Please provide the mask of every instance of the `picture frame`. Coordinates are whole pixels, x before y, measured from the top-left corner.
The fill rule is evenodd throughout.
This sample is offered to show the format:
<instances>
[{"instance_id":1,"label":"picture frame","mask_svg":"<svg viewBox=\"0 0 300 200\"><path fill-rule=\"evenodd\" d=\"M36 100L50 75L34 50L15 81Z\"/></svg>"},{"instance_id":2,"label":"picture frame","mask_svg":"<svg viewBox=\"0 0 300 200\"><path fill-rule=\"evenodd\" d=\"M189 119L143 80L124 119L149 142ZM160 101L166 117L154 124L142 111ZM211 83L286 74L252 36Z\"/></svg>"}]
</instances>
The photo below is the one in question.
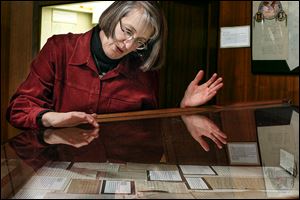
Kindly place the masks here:
<instances>
[{"instance_id":1,"label":"picture frame","mask_svg":"<svg viewBox=\"0 0 300 200\"><path fill-rule=\"evenodd\" d=\"M289 1L252 1L252 37L251 41L252 47L252 74L266 74L289 75L299 75L299 2Z\"/></svg>"},{"instance_id":2,"label":"picture frame","mask_svg":"<svg viewBox=\"0 0 300 200\"><path fill-rule=\"evenodd\" d=\"M241 26L225 27L221 27L220 30L220 48L233 48L250 47L250 26L246 25L248 26Z\"/></svg>"},{"instance_id":3,"label":"picture frame","mask_svg":"<svg viewBox=\"0 0 300 200\"><path fill-rule=\"evenodd\" d=\"M228 142L227 144L227 148L229 163L231 165L255 165L259 166L260 164L260 159L258 147L257 142Z\"/></svg>"},{"instance_id":4,"label":"picture frame","mask_svg":"<svg viewBox=\"0 0 300 200\"><path fill-rule=\"evenodd\" d=\"M101 194L109 194L118 195L116 194L125 195L134 195L135 193L135 182L131 180L103 180L101 192ZM111 183L114 182L113 184L109 184L107 183ZM105 190L107 189L108 191ZM129 185L129 189L128 187Z\"/></svg>"}]
</instances>

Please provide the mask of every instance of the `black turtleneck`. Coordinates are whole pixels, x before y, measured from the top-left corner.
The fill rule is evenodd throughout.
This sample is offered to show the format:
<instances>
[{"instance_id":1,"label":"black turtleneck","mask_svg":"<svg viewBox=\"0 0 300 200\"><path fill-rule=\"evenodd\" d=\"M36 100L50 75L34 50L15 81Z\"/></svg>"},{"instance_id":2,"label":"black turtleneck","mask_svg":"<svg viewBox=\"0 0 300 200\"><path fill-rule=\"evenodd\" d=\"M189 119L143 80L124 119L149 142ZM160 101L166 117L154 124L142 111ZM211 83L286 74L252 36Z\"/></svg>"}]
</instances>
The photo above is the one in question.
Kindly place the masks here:
<instances>
[{"instance_id":1,"label":"black turtleneck","mask_svg":"<svg viewBox=\"0 0 300 200\"><path fill-rule=\"evenodd\" d=\"M99 25L96 25L93 29L93 31L91 41L91 52L96 65L99 73L100 75L104 75L106 73L110 70L116 67L119 63L121 59L111 59L106 56L103 50L102 45L99 34L100 30Z\"/></svg>"}]
</instances>

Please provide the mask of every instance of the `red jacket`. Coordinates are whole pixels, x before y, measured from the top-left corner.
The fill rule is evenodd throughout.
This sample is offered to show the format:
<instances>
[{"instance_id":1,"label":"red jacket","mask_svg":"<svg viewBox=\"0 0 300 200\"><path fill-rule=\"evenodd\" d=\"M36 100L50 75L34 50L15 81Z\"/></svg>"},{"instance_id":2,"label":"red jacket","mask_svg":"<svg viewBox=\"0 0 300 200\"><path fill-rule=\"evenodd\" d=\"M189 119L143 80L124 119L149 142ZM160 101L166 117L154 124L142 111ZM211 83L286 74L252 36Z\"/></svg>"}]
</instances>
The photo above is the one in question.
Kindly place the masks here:
<instances>
[{"instance_id":1,"label":"red jacket","mask_svg":"<svg viewBox=\"0 0 300 200\"><path fill-rule=\"evenodd\" d=\"M46 109L51 109L58 112L81 111L88 113L106 113L132 111L146 109L158 108L158 73L153 71L143 72L138 68L137 61L130 58L125 59L114 69L108 72L105 76L100 79L90 51L90 43L92 34L92 30L82 34L73 34L57 35L49 38L42 50L32 62L30 72L27 78L19 87L10 102L7 112L7 120L14 126L18 128L38 128L36 120L37 114Z\"/></svg>"}]
</instances>

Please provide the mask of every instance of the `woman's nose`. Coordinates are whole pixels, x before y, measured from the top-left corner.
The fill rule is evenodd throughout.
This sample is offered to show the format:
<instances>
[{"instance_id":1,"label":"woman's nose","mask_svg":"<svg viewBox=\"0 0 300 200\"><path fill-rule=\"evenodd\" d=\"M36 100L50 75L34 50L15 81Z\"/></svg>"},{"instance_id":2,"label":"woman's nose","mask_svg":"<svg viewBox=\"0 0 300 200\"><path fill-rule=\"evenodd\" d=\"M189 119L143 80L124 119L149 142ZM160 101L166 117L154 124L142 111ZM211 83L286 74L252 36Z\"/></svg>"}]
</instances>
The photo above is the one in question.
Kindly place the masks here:
<instances>
[{"instance_id":1,"label":"woman's nose","mask_svg":"<svg viewBox=\"0 0 300 200\"><path fill-rule=\"evenodd\" d=\"M135 45L135 44L134 40L124 40L123 43L126 47L128 49L130 49L134 47Z\"/></svg>"}]
</instances>

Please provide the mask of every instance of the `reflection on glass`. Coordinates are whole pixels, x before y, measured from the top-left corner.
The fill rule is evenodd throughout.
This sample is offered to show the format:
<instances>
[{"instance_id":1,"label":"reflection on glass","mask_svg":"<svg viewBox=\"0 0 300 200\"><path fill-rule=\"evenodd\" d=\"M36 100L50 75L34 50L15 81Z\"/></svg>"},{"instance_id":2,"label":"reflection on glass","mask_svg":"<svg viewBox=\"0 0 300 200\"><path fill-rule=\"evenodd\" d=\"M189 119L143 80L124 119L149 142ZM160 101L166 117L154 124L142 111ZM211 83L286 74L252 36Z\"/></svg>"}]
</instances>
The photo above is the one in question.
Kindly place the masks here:
<instances>
[{"instance_id":1,"label":"reflection on glass","mask_svg":"<svg viewBox=\"0 0 300 200\"><path fill-rule=\"evenodd\" d=\"M222 132L214 122L207 117L203 115L185 115L181 117L191 135L202 147L205 151L209 151L209 147L208 143L204 140L203 136L209 138L217 145L219 149L222 149L222 145L227 143L226 140L227 136Z\"/></svg>"},{"instance_id":2,"label":"reflection on glass","mask_svg":"<svg viewBox=\"0 0 300 200\"><path fill-rule=\"evenodd\" d=\"M45 130L43 140L48 144L64 144L73 146L77 148L87 145L100 135L97 133L99 132L99 128L91 129L86 129L75 127L70 127L72 128L54 129L49 129Z\"/></svg>"},{"instance_id":3,"label":"reflection on glass","mask_svg":"<svg viewBox=\"0 0 300 200\"><path fill-rule=\"evenodd\" d=\"M266 185L268 189L278 190L282 190L293 189L294 185L294 177L281 168L279 167L264 167L263 169L266 181ZM268 184L269 183L271 184Z\"/></svg>"},{"instance_id":4,"label":"reflection on glass","mask_svg":"<svg viewBox=\"0 0 300 200\"><path fill-rule=\"evenodd\" d=\"M163 146L159 128L159 126L154 125L155 121L148 120L144 123L133 121L104 123L97 129L83 126L64 128L57 128L41 130L35 130L25 131L10 141L10 146L23 161L36 170L49 161L62 161L85 162L111 162L122 163L127 162L150 163L159 163L163 156ZM146 125L150 127L155 127L152 129L148 129Z\"/></svg>"},{"instance_id":5,"label":"reflection on glass","mask_svg":"<svg viewBox=\"0 0 300 200\"><path fill-rule=\"evenodd\" d=\"M218 110L214 112L205 112L182 116L154 118L100 123L99 129L82 126L66 128L24 131L1 148L1 174L4 185L1 190L5 197L24 198L30 195L34 198L89 198L89 186L94 186L98 198L108 198L97 192L102 190L97 181L113 179L124 180L130 179L134 182L136 191L135 196L109 196L113 198L154 198L178 198L177 194L183 194L179 197L216 198L230 198L234 199L255 198L299 198L299 111L289 106L258 108L253 107ZM186 179L203 176L203 181L208 182L213 189L209 191L191 190L187 188L184 180L178 182L162 181L157 182L149 181L149 170L156 171L178 172L179 168ZM232 155L229 150L231 144L239 145L243 148L250 144L253 148L259 147L255 153L259 154L260 161L254 164L245 162L234 163L230 161ZM60 181L70 179L70 187L60 190L41 189L47 181ZM203 170L195 170L204 167L211 169L216 173L212 176L204 176ZM249 151L242 151L236 148L236 153L250 157ZM34 186L29 189L24 185L35 182ZM193 170L182 170L182 166ZM166 163L161 163L164 155ZM41 194L35 191L48 191ZM227 148L218 149L226 144Z\"/></svg>"}]
</instances>

